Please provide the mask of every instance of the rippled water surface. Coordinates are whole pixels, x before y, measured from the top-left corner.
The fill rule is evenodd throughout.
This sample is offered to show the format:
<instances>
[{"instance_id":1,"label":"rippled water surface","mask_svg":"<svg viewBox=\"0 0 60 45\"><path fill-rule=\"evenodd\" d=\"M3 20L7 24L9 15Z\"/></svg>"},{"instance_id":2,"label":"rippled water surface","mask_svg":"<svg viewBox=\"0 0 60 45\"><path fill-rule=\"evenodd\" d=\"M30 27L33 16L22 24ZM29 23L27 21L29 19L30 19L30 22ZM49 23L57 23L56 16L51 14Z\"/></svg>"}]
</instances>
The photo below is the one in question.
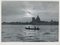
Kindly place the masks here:
<instances>
[{"instance_id":1,"label":"rippled water surface","mask_svg":"<svg viewBox=\"0 0 60 45\"><path fill-rule=\"evenodd\" d=\"M38 25L35 26L40 28L40 30L28 30L24 28L30 26L30 27L34 27L34 25L2 25L2 41L5 42L54 42L58 41L58 25L40 25L36 26Z\"/></svg>"}]
</instances>

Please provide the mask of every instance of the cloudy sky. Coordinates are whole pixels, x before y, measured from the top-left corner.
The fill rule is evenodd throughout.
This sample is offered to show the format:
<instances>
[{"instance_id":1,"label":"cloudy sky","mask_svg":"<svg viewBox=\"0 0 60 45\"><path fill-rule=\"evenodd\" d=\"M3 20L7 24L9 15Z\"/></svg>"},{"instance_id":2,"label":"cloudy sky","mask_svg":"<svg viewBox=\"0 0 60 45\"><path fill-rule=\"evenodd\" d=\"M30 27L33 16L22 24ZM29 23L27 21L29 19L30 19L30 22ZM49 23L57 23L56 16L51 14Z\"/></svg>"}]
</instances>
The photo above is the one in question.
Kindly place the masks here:
<instances>
[{"instance_id":1,"label":"cloudy sky","mask_svg":"<svg viewBox=\"0 0 60 45\"><path fill-rule=\"evenodd\" d=\"M37 17L35 16L39 15L40 19L44 21L50 21L51 20L58 21L59 15L59 3L57 2L52 2L44 1L46 2L38 1L3 1L2 4L2 21L6 21L9 22L13 21L14 22L19 21L23 22L24 20L24 22L29 21L31 21L32 16L33 17Z\"/></svg>"}]
</instances>

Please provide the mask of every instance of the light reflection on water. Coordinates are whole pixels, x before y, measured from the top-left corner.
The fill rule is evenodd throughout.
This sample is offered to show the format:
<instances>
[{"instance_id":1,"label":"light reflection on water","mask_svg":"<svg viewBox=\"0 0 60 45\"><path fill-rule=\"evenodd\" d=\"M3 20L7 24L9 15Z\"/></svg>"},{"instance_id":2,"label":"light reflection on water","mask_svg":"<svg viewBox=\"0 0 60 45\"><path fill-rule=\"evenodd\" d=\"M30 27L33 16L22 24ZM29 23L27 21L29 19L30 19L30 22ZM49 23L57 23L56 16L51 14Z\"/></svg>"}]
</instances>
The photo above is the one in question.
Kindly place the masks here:
<instances>
[{"instance_id":1,"label":"light reflection on water","mask_svg":"<svg viewBox=\"0 0 60 45\"><path fill-rule=\"evenodd\" d=\"M25 27L31 26L29 27L34 27L34 25L2 25L2 41L5 42L18 41L22 42L20 41L28 42L49 42L47 41L51 42L58 41L58 25L51 25L53 26L49 25L37 25L39 26L35 25L36 26L40 28L40 30L26 30Z\"/></svg>"}]
</instances>

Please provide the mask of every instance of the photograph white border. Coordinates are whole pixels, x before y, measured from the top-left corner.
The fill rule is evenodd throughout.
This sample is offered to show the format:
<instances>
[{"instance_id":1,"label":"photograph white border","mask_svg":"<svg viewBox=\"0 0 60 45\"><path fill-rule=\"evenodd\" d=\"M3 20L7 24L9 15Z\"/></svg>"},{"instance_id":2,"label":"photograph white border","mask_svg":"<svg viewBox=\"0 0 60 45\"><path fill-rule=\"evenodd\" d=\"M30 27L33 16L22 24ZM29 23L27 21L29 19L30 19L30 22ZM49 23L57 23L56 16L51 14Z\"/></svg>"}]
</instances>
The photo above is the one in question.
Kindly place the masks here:
<instances>
[{"instance_id":1,"label":"photograph white border","mask_svg":"<svg viewBox=\"0 0 60 45\"><path fill-rule=\"evenodd\" d=\"M1 42L1 33L2 27L1 23L2 17L1 12L2 14L1 2L2 1L59 1L60 2L60 1L58 0L0 0L0 45L60 45L60 23L59 24L59 42ZM60 4L59 2L59 8L60 8ZM60 16L60 14L59 12L59 18ZM60 18L59 19L59 23L60 22ZM58 10L60 11L60 9Z\"/></svg>"}]
</instances>

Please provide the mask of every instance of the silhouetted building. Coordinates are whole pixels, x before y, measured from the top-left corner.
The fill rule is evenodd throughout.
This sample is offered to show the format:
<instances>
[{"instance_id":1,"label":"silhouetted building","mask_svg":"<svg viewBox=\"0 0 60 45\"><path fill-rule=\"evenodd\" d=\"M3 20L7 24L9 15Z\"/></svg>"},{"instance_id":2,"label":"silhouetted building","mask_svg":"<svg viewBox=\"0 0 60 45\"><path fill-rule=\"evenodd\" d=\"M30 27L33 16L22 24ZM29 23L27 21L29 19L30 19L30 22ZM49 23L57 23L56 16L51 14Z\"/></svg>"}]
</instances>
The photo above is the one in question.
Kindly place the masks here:
<instances>
[{"instance_id":1,"label":"silhouetted building","mask_svg":"<svg viewBox=\"0 0 60 45\"><path fill-rule=\"evenodd\" d=\"M38 15L35 20L35 17L32 17L32 24L39 24L40 23L40 19Z\"/></svg>"},{"instance_id":2,"label":"silhouetted building","mask_svg":"<svg viewBox=\"0 0 60 45\"><path fill-rule=\"evenodd\" d=\"M35 17L32 17L32 22L35 22Z\"/></svg>"},{"instance_id":3,"label":"silhouetted building","mask_svg":"<svg viewBox=\"0 0 60 45\"><path fill-rule=\"evenodd\" d=\"M32 24L35 24L36 22L35 17L32 17Z\"/></svg>"},{"instance_id":4,"label":"silhouetted building","mask_svg":"<svg viewBox=\"0 0 60 45\"><path fill-rule=\"evenodd\" d=\"M40 19L38 15L35 21L37 22L35 23L40 23Z\"/></svg>"}]
</instances>

